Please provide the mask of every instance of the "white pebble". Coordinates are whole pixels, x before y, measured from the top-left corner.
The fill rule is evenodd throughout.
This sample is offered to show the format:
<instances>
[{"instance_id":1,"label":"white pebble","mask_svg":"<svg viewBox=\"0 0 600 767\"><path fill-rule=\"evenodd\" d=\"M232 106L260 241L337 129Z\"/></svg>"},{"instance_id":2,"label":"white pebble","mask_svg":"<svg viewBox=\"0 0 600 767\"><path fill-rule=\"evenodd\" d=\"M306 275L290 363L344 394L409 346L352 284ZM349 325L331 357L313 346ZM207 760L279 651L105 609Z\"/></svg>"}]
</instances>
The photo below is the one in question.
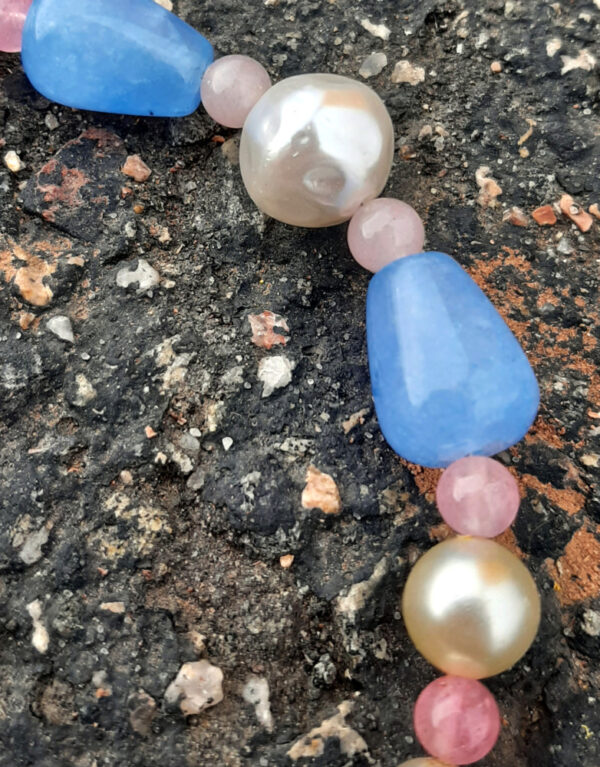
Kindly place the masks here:
<instances>
[{"instance_id":1,"label":"white pebble","mask_svg":"<svg viewBox=\"0 0 600 767\"><path fill-rule=\"evenodd\" d=\"M222 440L222 444L225 451L227 451L232 447L233 443L233 439L230 437L224 437Z\"/></svg>"},{"instance_id":2,"label":"white pebble","mask_svg":"<svg viewBox=\"0 0 600 767\"><path fill-rule=\"evenodd\" d=\"M59 122L55 115L50 112L45 115L45 124L48 129L52 131L58 128Z\"/></svg>"},{"instance_id":3,"label":"white pebble","mask_svg":"<svg viewBox=\"0 0 600 767\"><path fill-rule=\"evenodd\" d=\"M286 357L282 355L278 355L265 358L260 361L258 368L258 378L263 384L263 388L262 397L269 397L276 389L285 387L291 382L292 378L293 363Z\"/></svg>"},{"instance_id":4,"label":"white pebble","mask_svg":"<svg viewBox=\"0 0 600 767\"><path fill-rule=\"evenodd\" d=\"M48 329L59 338L64 341L71 343L74 343L74 336L71 323L69 317L62 315L58 315L49 319L46 324Z\"/></svg>"},{"instance_id":5,"label":"white pebble","mask_svg":"<svg viewBox=\"0 0 600 767\"><path fill-rule=\"evenodd\" d=\"M256 716L259 722L268 732L272 732L273 728L273 719L270 708L269 695L269 686L267 680L263 678L252 676L248 680L242 692L244 700L254 706Z\"/></svg>"},{"instance_id":6,"label":"white pebble","mask_svg":"<svg viewBox=\"0 0 600 767\"><path fill-rule=\"evenodd\" d=\"M383 24L376 24L372 23L369 19L363 19L360 23L363 28L367 31L374 36L386 41L390 38L391 31L388 27Z\"/></svg>"},{"instance_id":7,"label":"white pebble","mask_svg":"<svg viewBox=\"0 0 600 767\"><path fill-rule=\"evenodd\" d=\"M98 395L96 390L84 374L80 373L76 375L75 380L77 389L70 403L77 407L84 407Z\"/></svg>"},{"instance_id":8,"label":"white pebble","mask_svg":"<svg viewBox=\"0 0 600 767\"><path fill-rule=\"evenodd\" d=\"M5 165L11 172L16 173L22 170L26 167L17 153L13 150L9 150L4 156L3 160Z\"/></svg>"},{"instance_id":9,"label":"white pebble","mask_svg":"<svg viewBox=\"0 0 600 767\"><path fill-rule=\"evenodd\" d=\"M425 79L425 69L421 67L413 65L407 60L402 60L397 62L393 71L391 78L393 83L406 83L415 86L424 81Z\"/></svg>"},{"instance_id":10,"label":"white pebble","mask_svg":"<svg viewBox=\"0 0 600 767\"><path fill-rule=\"evenodd\" d=\"M387 65L387 57L385 53L381 52L373 52L363 62L359 70L359 75L365 79L378 75Z\"/></svg>"},{"instance_id":11,"label":"white pebble","mask_svg":"<svg viewBox=\"0 0 600 767\"><path fill-rule=\"evenodd\" d=\"M144 259L140 258L137 262L137 267L134 268L130 265L124 267L117 272L116 282L119 287L126 288L131 284L138 283L138 294L151 290L159 284L160 276L158 272Z\"/></svg>"},{"instance_id":12,"label":"white pebble","mask_svg":"<svg viewBox=\"0 0 600 767\"><path fill-rule=\"evenodd\" d=\"M19 553L19 557L26 565L30 565L38 561L42 556L42 546L46 544L49 538L49 531L45 526L40 529L30 534L27 538Z\"/></svg>"},{"instance_id":13,"label":"white pebble","mask_svg":"<svg viewBox=\"0 0 600 767\"><path fill-rule=\"evenodd\" d=\"M42 607L39 599L28 604L26 608L32 620L33 626L33 630L31 642L35 649L43 655L47 652L49 644L49 633L41 620L42 612Z\"/></svg>"},{"instance_id":14,"label":"white pebble","mask_svg":"<svg viewBox=\"0 0 600 767\"><path fill-rule=\"evenodd\" d=\"M216 705L222 701L223 697L222 686L223 674L220 668L211 664L206 659L196 662L186 663L181 667L175 680L170 684L165 693L165 698L168 703L174 703L179 700L181 711L187 716L197 714L206 708Z\"/></svg>"}]
</instances>

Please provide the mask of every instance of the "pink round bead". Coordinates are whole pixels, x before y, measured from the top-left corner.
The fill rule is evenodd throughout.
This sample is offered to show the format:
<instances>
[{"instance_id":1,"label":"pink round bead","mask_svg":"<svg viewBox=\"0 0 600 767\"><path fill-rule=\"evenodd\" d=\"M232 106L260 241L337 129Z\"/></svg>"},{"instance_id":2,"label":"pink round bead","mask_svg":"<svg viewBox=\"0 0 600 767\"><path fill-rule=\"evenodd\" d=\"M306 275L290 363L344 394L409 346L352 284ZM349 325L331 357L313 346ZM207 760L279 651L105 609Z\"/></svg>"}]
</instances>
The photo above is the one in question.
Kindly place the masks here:
<instances>
[{"instance_id":1,"label":"pink round bead","mask_svg":"<svg viewBox=\"0 0 600 767\"><path fill-rule=\"evenodd\" d=\"M455 461L443 472L436 489L436 502L441 515L447 524L459 534L491 538L500 534L512 524L518 511L520 500L517 482L507 469L500 463L490 458L481 456L470 456Z\"/></svg>"},{"instance_id":2,"label":"pink round bead","mask_svg":"<svg viewBox=\"0 0 600 767\"><path fill-rule=\"evenodd\" d=\"M498 737L500 729L500 716L496 702L485 686L476 680L450 676L444 676L431 683L422 691L417 700L414 711L414 725L417 738L427 752L444 762L463 765L470 764L484 757L493 747Z\"/></svg>"},{"instance_id":3,"label":"pink round bead","mask_svg":"<svg viewBox=\"0 0 600 767\"><path fill-rule=\"evenodd\" d=\"M222 125L232 128L241 128L251 110L261 97L271 86L270 77L262 65L252 58L242 55L229 55L217 60L208 67L204 74L201 84L201 101L211 118Z\"/></svg>"},{"instance_id":4,"label":"pink round bead","mask_svg":"<svg viewBox=\"0 0 600 767\"><path fill-rule=\"evenodd\" d=\"M376 272L393 261L405 256L422 252L424 244L424 226L419 216L411 206L397 199L385 198L376 198L361 206L350 220L347 235L349 248L356 261L371 272Z\"/></svg>"},{"instance_id":5,"label":"pink round bead","mask_svg":"<svg viewBox=\"0 0 600 767\"><path fill-rule=\"evenodd\" d=\"M31 4L32 0L3 0L0 4L0 51L11 52L17 52L21 50L22 33L28 9Z\"/></svg>"}]
</instances>

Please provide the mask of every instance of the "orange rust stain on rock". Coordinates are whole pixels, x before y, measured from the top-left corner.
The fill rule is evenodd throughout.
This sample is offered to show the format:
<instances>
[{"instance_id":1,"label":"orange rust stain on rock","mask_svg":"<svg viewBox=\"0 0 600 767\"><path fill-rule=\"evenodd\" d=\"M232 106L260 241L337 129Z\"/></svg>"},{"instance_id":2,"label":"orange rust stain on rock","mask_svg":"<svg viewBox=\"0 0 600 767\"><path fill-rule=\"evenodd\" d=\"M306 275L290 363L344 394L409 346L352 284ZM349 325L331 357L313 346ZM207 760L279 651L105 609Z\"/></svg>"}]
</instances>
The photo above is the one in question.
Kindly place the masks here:
<instances>
[{"instance_id":1,"label":"orange rust stain on rock","mask_svg":"<svg viewBox=\"0 0 600 767\"><path fill-rule=\"evenodd\" d=\"M555 427L548 422L543 417L539 416L534 423L525 437L526 442L531 443L538 442L542 442L555 448L560 449L564 447L565 443L562 437L565 431L564 427Z\"/></svg>"},{"instance_id":2,"label":"orange rust stain on rock","mask_svg":"<svg viewBox=\"0 0 600 767\"><path fill-rule=\"evenodd\" d=\"M41 307L49 304L53 296L53 292L49 286L44 283L44 279L52 274L56 269L56 264L52 265L36 256L29 256L27 266L18 269L14 279L15 284L18 288L23 299L32 305Z\"/></svg>"},{"instance_id":3,"label":"orange rust stain on rock","mask_svg":"<svg viewBox=\"0 0 600 767\"><path fill-rule=\"evenodd\" d=\"M0 250L0 271L3 275L5 282L11 282L16 273L16 269L13 263L13 252L9 249Z\"/></svg>"},{"instance_id":4,"label":"orange rust stain on rock","mask_svg":"<svg viewBox=\"0 0 600 767\"><path fill-rule=\"evenodd\" d=\"M63 203L72 207L83 205L83 200L79 190L91 181L80 169L63 167L61 171L61 176L62 180L60 185L50 184L38 184L38 190L44 194L44 202L49 202L54 204L44 213L53 216L58 206L57 203Z\"/></svg>"},{"instance_id":5,"label":"orange rust stain on rock","mask_svg":"<svg viewBox=\"0 0 600 767\"><path fill-rule=\"evenodd\" d=\"M588 400L596 407L600 407L600 375L595 374L590 377L588 392Z\"/></svg>"},{"instance_id":6,"label":"orange rust stain on rock","mask_svg":"<svg viewBox=\"0 0 600 767\"><path fill-rule=\"evenodd\" d=\"M416 485L420 493L425 496L427 501L432 502L435 500L435 493L442 471L441 469L436 469L428 468L411 463L401 458L400 461L412 474Z\"/></svg>"},{"instance_id":7,"label":"orange rust stain on rock","mask_svg":"<svg viewBox=\"0 0 600 767\"><path fill-rule=\"evenodd\" d=\"M506 548L521 559L526 559L525 555L518 545L516 538L512 529L510 527L500 535L494 538L494 541Z\"/></svg>"},{"instance_id":8,"label":"orange rust stain on rock","mask_svg":"<svg viewBox=\"0 0 600 767\"><path fill-rule=\"evenodd\" d=\"M47 306L53 298L53 290L45 283L45 279L56 271L60 257L71 248L72 242L66 238L57 238L51 241L45 240L38 240L22 245L7 237L4 241L7 247L0 251L0 271L3 275L6 282L13 282L18 289L22 298L30 304L36 306Z\"/></svg>"},{"instance_id":9,"label":"orange rust stain on rock","mask_svg":"<svg viewBox=\"0 0 600 767\"><path fill-rule=\"evenodd\" d=\"M434 526L429 529L429 535L430 539L437 542L441 542L453 536L454 534L451 528L446 524L446 523L442 522Z\"/></svg>"},{"instance_id":10,"label":"orange rust stain on rock","mask_svg":"<svg viewBox=\"0 0 600 767\"><path fill-rule=\"evenodd\" d=\"M560 303L560 299L556 295L552 289L546 288L539 293L536 303L537 307L540 308L547 304L550 304L557 307Z\"/></svg>"},{"instance_id":11,"label":"orange rust stain on rock","mask_svg":"<svg viewBox=\"0 0 600 767\"><path fill-rule=\"evenodd\" d=\"M545 560L548 570L555 583L555 590L561 605L571 605L596 596L600 595L600 542L585 526L575 532L571 540L566 546L564 555L555 562L550 559Z\"/></svg>"},{"instance_id":12,"label":"orange rust stain on rock","mask_svg":"<svg viewBox=\"0 0 600 767\"><path fill-rule=\"evenodd\" d=\"M569 488L559 489L549 484L543 483L535 476L529 474L525 474L520 477L520 482L523 487L532 489L539 493L546 498L553 504L570 515L577 514L583 507L585 503L585 496L581 493Z\"/></svg>"},{"instance_id":13,"label":"orange rust stain on rock","mask_svg":"<svg viewBox=\"0 0 600 767\"><path fill-rule=\"evenodd\" d=\"M31 313L27 312L21 312L18 320L20 328L25 331L29 329L35 323L36 319L35 315Z\"/></svg>"},{"instance_id":14,"label":"orange rust stain on rock","mask_svg":"<svg viewBox=\"0 0 600 767\"><path fill-rule=\"evenodd\" d=\"M98 145L98 149L121 147L121 140L113 133L105 129L92 127L84 131L78 139L76 139L71 143L80 143L81 139L87 139L96 141Z\"/></svg>"},{"instance_id":15,"label":"orange rust stain on rock","mask_svg":"<svg viewBox=\"0 0 600 767\"><path fill-rule=\"evenodd\" d=\"M582 334L582 343L584 348L586 352L591 351L595 349L597 345L597 339L593 336L591 332L587 331Z\"/></svg>"}]
</instances>

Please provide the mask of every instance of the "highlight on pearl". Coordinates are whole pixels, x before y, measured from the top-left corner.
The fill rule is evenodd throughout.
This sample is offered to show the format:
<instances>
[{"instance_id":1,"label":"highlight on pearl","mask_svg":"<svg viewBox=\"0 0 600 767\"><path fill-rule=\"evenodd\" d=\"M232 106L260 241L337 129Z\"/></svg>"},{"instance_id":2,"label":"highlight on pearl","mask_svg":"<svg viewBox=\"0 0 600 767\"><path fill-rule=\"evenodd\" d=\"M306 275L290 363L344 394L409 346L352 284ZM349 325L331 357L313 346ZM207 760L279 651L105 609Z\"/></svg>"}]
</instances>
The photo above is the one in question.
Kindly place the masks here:
<instances>
[{"instance_id":1,"label":"highlight on pearl","mask_svg":"<svg viewBox=\"0 0 600 767\"><path fill-rule=\"evenodd\" d=\"M470 764L484 757L493 747L498 737L500 729L500 717L497 705L492 695L483 684L475 680L449 676L445 676L430 683L420 694L415 705L414 714L414 725L417 738L425 750L442 761L462 765Z\"/></svg>"},{"instance_id":2,"label":"highlight on pearl","mask_svg":"<svg viewBox=\"0 0 600 767\"><path fill-rule=\"evenodd\" d=\"M481 678L498 674L514 665L528 649L535 637L540 619L540 598L534 581L527 569L514 554L493 541L479 538L456 537L434 546L417 563L409 575L404 590L402 608L406 628L417 649L430 663L448 674L473 678Z\"/></svg>"},{"instance_id":3,"label":"highlight on pearl","mask_svg":"<svg viewBox=\"0 0 600 767\"><path fill-rule=\"evenodd\" d=\"M331 74L310 74L288 78L271 87L252 109L244 124L240 147L240 167L243 180L249 194L258 207L270 216L289 224L306 227L321 227L334 225L349 219L362 203L379 195L385 185L392 165L394 149L393 125L387 109L377 94L366 85L345 77Z\"/></svg>"}]
</instances>

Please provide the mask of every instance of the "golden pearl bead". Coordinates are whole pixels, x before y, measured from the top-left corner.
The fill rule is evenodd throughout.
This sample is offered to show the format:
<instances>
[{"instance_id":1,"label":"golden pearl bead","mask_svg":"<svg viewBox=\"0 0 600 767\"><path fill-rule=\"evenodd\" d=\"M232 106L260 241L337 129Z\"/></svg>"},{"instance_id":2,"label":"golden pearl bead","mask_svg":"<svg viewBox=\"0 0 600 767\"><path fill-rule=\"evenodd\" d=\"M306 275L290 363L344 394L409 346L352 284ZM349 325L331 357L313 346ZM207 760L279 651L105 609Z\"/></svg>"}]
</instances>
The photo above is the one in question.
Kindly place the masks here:
<instances>
[{"instance_id":1,"label":"golden pearl bead","mask_svg":"<svg viewBox=\"0 0 600 767\"><path fill-rule=\"evenodd\" d=\"M534 581L528 570L515 555L494 541L470 537L456 537L434 546L417 563L408 577L403 596L403 616L407 630L417 649L431 663L447 674L478 679L498 674L514 665L528 649L536 634L540 619L540 598Z\"/></svg>"}]
</instances>

